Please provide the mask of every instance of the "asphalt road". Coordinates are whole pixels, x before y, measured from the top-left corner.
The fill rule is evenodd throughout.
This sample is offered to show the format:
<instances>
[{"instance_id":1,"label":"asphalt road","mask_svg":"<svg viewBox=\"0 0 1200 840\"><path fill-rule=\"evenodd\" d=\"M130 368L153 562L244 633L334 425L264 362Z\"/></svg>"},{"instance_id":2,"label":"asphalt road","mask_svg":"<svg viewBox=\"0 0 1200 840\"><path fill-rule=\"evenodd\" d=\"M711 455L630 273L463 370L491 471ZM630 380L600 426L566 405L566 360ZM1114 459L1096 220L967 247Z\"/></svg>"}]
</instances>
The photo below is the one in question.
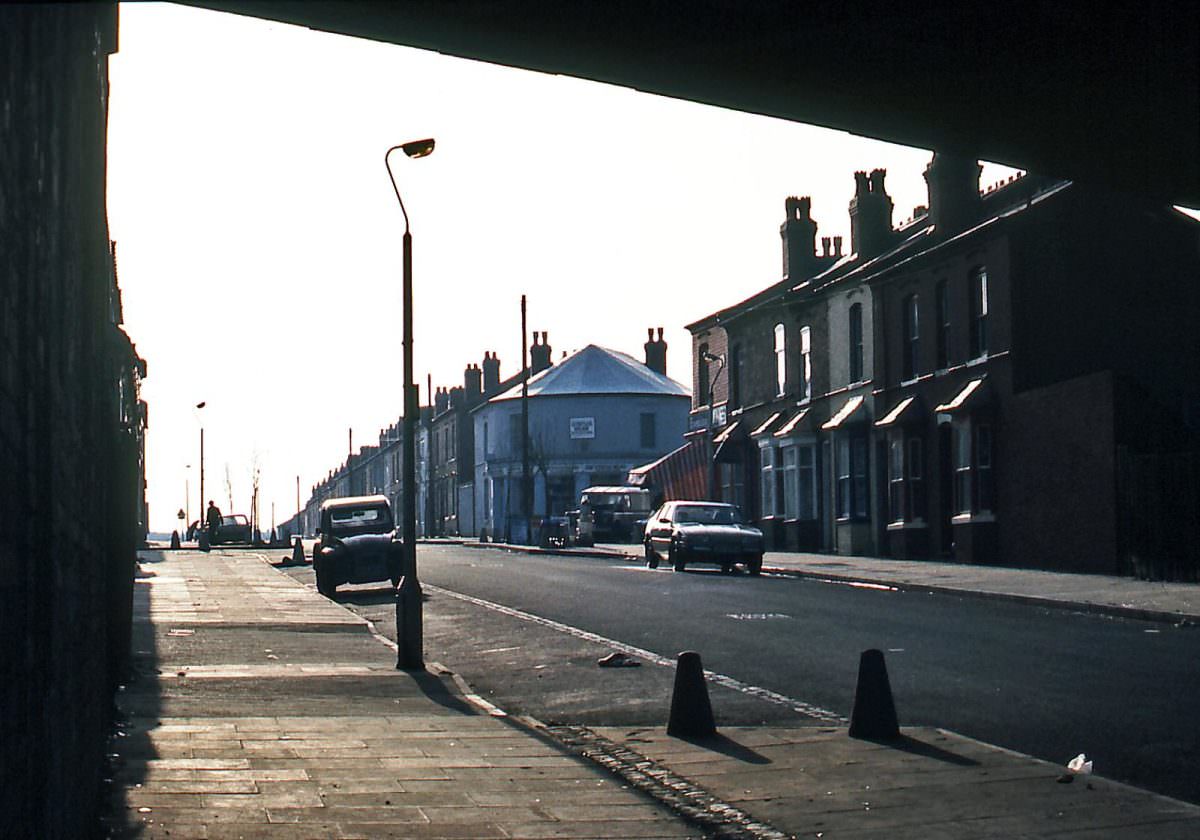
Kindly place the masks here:
<instances>
[{"instance_id":1,"label":"asphalt road","mask_svg":"<svg viewBox=\"0 0 1200 840\"><path fill-rule=\"evenodd\" d=\"M1103 776L1200 803L1200 737L1195 716L1200 689L1200 630L1044 609L1029 605L766 576L759 578L698 570L681 574L622 561L530 555L467 547L421 546L419 554L421 581L427 585L425 644L427 658L444 662L499 706L549 722L660 726L665 723L673 674L665 662L683 650L700 651L705 667L738 682L710 687L718 725L811 720L814 713L850 716L859 654L867 648L884 649L901 725L934 725L1061 764L1083 751ZM394 635L394 611L388 589L365 586L339 590L339 600L376 622L382 633ZM598 669L596 658L614 648L607 639L664 657L639 668ZM763 699L761 688L808 705L800 713L778 697ZM300 579L312 578L310 570L295 570Z\"/></svg>"}]
</instances>

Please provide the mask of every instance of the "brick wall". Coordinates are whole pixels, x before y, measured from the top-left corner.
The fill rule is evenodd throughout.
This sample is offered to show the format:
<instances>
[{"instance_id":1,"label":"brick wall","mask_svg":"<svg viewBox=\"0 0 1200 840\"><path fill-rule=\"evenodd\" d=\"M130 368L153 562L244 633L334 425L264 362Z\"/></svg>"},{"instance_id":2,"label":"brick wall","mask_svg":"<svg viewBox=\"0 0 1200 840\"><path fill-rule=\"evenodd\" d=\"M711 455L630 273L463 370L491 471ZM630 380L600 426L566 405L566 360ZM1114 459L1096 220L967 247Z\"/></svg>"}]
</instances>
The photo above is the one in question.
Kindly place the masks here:
<instances>
[{"instance_id":1,"label":"brick wall","mask_svg":"<svg viewBox=\"0 0 1200 840\"><path fill-rule=\"evenodd\" d=\"M137 396L117 384L137 363L132 347L116 325L115 283L105 209L105 156L108 54L116 48L116 4L23 6L0 8L0 315L0 632L6 651L0 662L0 837L76 838L95 835L114 691L127 665L133 575L141 492L139 471L140 425Z\"/></svg>"}]
</instances>

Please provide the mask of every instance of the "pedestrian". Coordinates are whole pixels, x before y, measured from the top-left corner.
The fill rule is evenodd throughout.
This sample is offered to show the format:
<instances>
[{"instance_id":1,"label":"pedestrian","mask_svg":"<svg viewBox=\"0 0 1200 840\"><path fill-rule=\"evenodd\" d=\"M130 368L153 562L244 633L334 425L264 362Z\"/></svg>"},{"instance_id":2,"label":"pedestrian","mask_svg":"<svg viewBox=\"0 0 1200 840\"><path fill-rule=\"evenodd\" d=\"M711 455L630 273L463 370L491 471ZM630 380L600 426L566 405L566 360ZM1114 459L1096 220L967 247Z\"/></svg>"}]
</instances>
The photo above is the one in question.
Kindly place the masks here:
<instances>
[{"instance_id":1,"label":"pedestrian","mask_svg":"<svg viewBox=\"0 0 1200 840\"><path fill-rule=\"evenodd\" d=\"M206 523L209 534L209 543L215 543L217 539L217 534L222 522L222 512L217 508L211 499L208 504L206 515Z\"/></svg>"}]
</instances>

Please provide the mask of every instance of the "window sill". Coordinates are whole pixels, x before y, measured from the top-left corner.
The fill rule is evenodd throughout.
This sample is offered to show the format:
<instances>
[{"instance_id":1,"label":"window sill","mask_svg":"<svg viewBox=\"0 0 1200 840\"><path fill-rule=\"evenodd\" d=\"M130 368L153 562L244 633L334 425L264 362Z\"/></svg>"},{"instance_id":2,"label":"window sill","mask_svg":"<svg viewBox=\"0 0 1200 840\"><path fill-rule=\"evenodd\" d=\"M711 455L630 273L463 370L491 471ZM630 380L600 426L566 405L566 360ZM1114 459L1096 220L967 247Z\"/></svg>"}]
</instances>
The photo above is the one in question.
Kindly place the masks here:
<instances>
[{"instance_id":1,"label":"window sill","mask_svg":"<svg viewBox=\"0 0 1200 840\"><path fill-rule=\"evenodd\" d=\"M919 520L896 522L889 523L886 527L887 532L907 530L922 529L927 529L927 523L923 520Z\"/></svg>"},{"instance_id":2,"label":"window sill","mask_svg":"<svg viewBox=\"0 0 1200 840\"><path fill-rule=\"evenodd\" d=\"M994 514L990 512L977 512L975 513L961 513L954 516L950 519L953 525L965 525L970 524L993 523L996 521Z\"/></svg>"}]
</instances>

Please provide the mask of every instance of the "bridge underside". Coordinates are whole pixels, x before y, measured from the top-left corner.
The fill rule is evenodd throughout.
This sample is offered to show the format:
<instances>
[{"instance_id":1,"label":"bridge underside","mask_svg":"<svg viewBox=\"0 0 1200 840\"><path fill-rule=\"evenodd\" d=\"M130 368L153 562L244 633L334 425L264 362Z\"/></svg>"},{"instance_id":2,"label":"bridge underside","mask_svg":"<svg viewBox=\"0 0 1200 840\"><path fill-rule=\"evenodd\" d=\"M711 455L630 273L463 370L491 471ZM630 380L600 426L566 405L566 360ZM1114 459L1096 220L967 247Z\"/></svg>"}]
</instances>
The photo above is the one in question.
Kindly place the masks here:
<instances>
[{"instance_id":1,"label":"bridge underside","mask_svg":"<svg viewBox=\"0 0 1200 840\"><path fill-rule=\"evenodd\" d=\"M1186 3L921 4L901 3L692 0L678 4L630 0L406 0L400 3L251 0L191 0L192 4L517 67L593 79L655 93L845 130L903 144L977 154L981 158L1196 207L1200 205L1200 28Z\"/></svg>"}]
</instances>

